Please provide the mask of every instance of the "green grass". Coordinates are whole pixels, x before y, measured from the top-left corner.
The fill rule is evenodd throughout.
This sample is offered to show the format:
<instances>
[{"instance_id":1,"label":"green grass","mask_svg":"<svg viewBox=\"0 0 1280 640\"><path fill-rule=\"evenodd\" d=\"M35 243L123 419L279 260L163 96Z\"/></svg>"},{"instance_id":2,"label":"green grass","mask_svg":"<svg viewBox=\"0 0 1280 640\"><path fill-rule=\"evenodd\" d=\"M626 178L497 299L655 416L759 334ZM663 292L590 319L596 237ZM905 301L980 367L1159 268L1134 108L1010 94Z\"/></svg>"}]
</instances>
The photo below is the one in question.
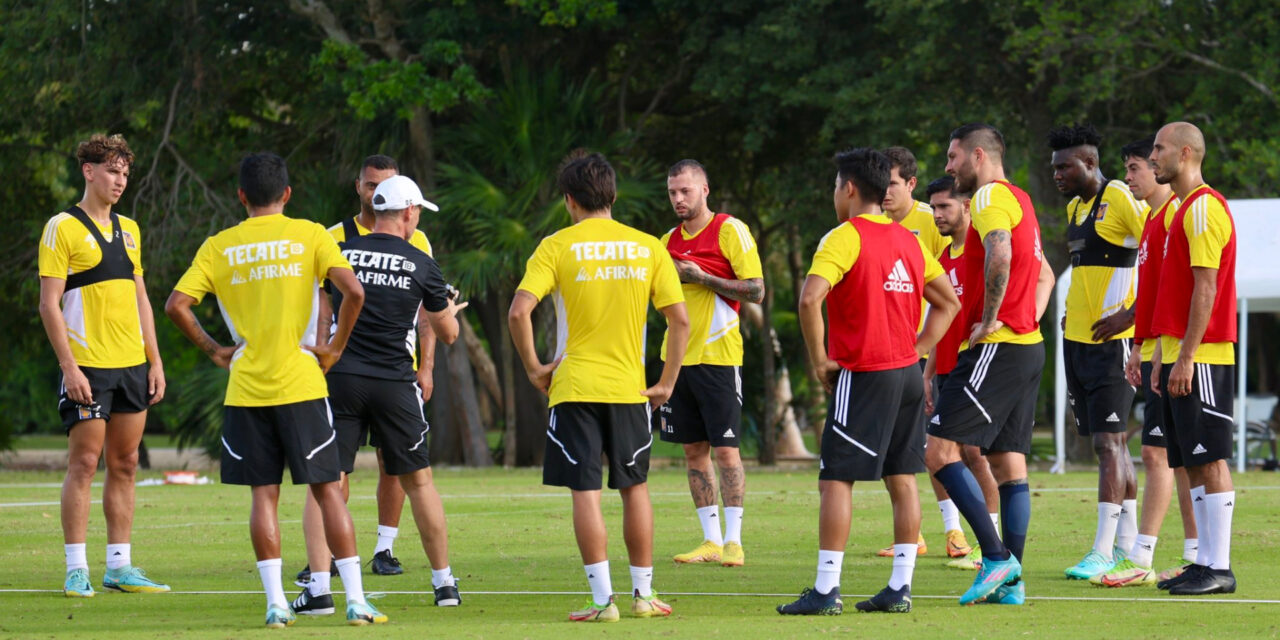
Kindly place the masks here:
<instances>
[{"instance_id":1,"label":"green grass","mask_svg":"<svg viewBox=\"0 0 1280 640\"><path fill-rule=\"evenodd\" d=\"M1094 637L1109 635L1106 625L1122 625L1125 637L1273 637L1280 633L1280 603L1218 603L1224 596L1182 601L1152 589L1105 590L1062 578L1062 569L1077 561L1091 543L1096 511L1092 477L1084 472L1065 476L1033 475L1033 518L1027 553L1028 604L1023 607L958 607L955 598L970 584L973 574L943 567L939 519L930 496L922 496L924 531L932 550L918 561L914 583L915 609L910 615L861 615L851 611L856 597L880 590L889 575L889 564L872 553L889 541L889 504L879 484L867 483L856 486L853 528L841 585L849 613L839 618L781 618L772 609L812 583L816 553L816 471L749 471L745 536L747 567L675 566L666 559L697 544L700 536L681 468L656 470L651 477L656 526L656 588L664 594L722 592L789 595L739 596L670 595L677 614L666 620L623 619L620 624L577 628L564 621L566 612L584 602L585 595L485 595L482 591L586 591L573 536L567 492L541 486L538 470L437 470L449 517L452 563L466 602L456 610L435 609L428 594L387 594L375 603L392 618L389 625L365 632L344 627L340 616L302 620L286 633L292 637L348 637L371 632L382 638L443 638L596 637L784 638L816 636L950 638L999 636ZM69 600L56 593L0 593L7 614L0 618L0 638L108 637L114 632L149 638L239 638L268 636L261 626L264 603L248 537L249 492L243 487L213 485L138 487L133 554L138 564L179 591L245 591L250 593L135 595L101 592L92 600ZM0 485L0 589L58 589L62 584L63 562L57 502L59 473L1 472ZM1235 515L1233 557L1240 587L1233 599L1280 600L1280 581L1274 548L1280 541L1280 476L1256 472L1237 477L1238 507ZM365 576L366 591L430 591L428 568L409 515L405 513L396 550L408 573L399 577ZM305 563L299 522L302 488L286 486L280 501L286 576ZM371 473L355 474L351 504L363 556L371 553L376 516ZM618 497L608 493L603 505L611 531L610 551L615 590L629 588ZM93 505L88 548L93 580L101 580L105 535L100 506ZM1156 564L1174 565L1182 545L1176 505L1165 522ZM1093 597L1102 601L1048 600L1044 597ZM6 506L26 502L53 504Z\"/></svg>"}]
</instances>

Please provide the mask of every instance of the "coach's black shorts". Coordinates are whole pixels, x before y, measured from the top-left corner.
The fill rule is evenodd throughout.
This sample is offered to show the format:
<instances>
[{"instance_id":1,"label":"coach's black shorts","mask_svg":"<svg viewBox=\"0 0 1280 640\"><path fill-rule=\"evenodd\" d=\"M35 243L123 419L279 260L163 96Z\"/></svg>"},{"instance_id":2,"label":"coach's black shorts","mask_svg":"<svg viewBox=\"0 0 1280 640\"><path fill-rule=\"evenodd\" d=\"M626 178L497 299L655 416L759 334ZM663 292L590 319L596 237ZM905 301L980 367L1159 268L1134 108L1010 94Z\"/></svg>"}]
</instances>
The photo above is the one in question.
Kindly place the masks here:
<instances>
[{"instance_id":1,"label":"coach's black shorts","mask_svg":"<svg viewBox=\"0 0 1280 640\"><path fill-rule=\"evenodd\" d=\"M653 438L650 428L650 412L648 403L628 404L565 402L551 408L544 457L543 484L583 491L602 489L602 453L609 459L608 488L621 489L646 482Z\"/></svg>"},{"instance_id":2,"label":"coach's black shorts","mask_svg":"<svg viewBox=\"0 0 1280 640\"><path fill-rule=\"evenodd\" d=\"M283 405L255 407L225 406L222 437L221 480L226 484L257 486L280 484L286 460L294 484L312 484L338 481L340 477L339 454L327 397Z\"/></svg>"},{"instance_id":3,"label":"coach's black shorts","mask_svg":"<svg viewBox=\"0 0 1280 640\"><path fill-rule=\"evenodd\" d=\"M709 365L694 365L682 367L670 398L658 413L658 426L662 441L685 444L709 442L712 447L739 447L741 410L742 404L740 369L735 366Z\"/></svg>"},{"instance_id":4,"label":"coach's black shorts","mask_svg":"<svg viewBox=\"0 0 1280 640\"><path fill-rule=\"evenodd\" d=\"M135 413L147 410L149 406L148 377L148 365L140 364L131 367L113 368L79 367L90 384L93 401L92 405L81 405L69 399L66 394L65 382L60 383L58 408L67 435L77 422L92 419L110 420L112 412Z\"/></svg>"},{"instance_id":5,"label":"coach's black shorts","mask_svg":"<svg viewBox=\"0 0 1280 640\"><path fill-rule=\"evenodd\" d=\"M924 472L924 433L920 427L923 420L923 379L918 366L913 364L902 368L882 371L858 372L841 369L837 377L820 446L820 480L859 481L879 480L884 476Z\"/></svg>"},{"instance_id":6,"label":"coach's black shorts","mask_svg":"<svg viewBox=\"0 0 1280 640\"><path fill-rule=\"evenodd\" d=\"M1078 435L1087 436L1096 433L1122 433L1126 431L1135 393L1134 389L1125 378L1124 369L1130 350L1131 340L1118 339L1095 344L1064 340L1063 344L1068 398L1076 423Z\"/></svg>"},{"instance_id":7,"label":"coach's black shorts","mask_svg":"<svg viewBox=\"0 0 1280 640\"><path fill-rule=\"evenodd\" d=\"M407 474L429 466L427 434L429 430L418 388L414 382L382 379L347 373L328 373L327 378L335 429L337 433L341 468L346 473L352 473L358 449L367 441L381 450L384 470L390 475Z\"/></svg>"},{"instance_id":8,"label":"coach's black shorts","mask_svg":"<svg viewBox=\"0 0 1280 640\"><path fill-rule=\"evenodd\" d=\"M1173 364L1162 364L1160 375L1167 439L1168 464L1172 468L1197 466L1233 457L1235 365L1217 365L1193 363L1191 391L1188 395L1174 398L1166 391Z\"/></svg>"},{"instance_id":9,"label":"coach's black shorts","mask_svg":"<svg viewBox=\"0 0 1280 640\"><path fill-rule=\"evenodd\" d=\"M960 352L956 366L948 376L939 393L934 414L929 423L928 433L939 438L980 447L984 456L990 452L1010 452L1029 453L1036 401L1044 358L1044 342L1028 345L1001 343L984 343Z\"/></svg>"},{"instance_id":10,"label":"coach's black shorts","mask_svg":"<svg viewBox=\"0 0 1280 640\"><path fill-rule=\"evenodd\" d=\"M1150 389L1150 378L1152 366L1148 360L1140 363L1144 400L1143 425L1141 442L1142 446L1150 446L1168 448L1168 440L1165 433L1162 398Z\"/></svg>"}]
</instances>

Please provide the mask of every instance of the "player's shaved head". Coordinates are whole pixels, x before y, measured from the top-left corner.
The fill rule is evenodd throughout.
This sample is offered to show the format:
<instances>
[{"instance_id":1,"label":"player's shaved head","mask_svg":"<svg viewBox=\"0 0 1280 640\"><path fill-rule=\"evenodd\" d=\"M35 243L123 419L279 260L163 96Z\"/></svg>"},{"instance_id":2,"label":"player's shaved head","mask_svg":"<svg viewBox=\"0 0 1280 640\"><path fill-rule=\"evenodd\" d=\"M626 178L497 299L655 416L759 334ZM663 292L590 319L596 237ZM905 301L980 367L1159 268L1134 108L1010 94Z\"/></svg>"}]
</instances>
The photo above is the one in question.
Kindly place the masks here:
<instances>
[{"instance_id":1,"label":"player's shaved head","mask_svg":"<svg viewBox=\"0 0 1280 640\"><path fill-rule=\"evenodd\" d=\"M1201 163L1205 155L1206 146L1203 134L1199 128L1192 123L1182 121L1166 124L1156 136L1169 145L1178 148L1190 148L1192 162Z\"/></svg>"},{"instance_id":2,"label":"player's shaved head","mask_svg":"<svg viewBox=\"0 0 1280 640\"><path fill-rule=\"evenodd\" d=\"M957 141L967 152L971 152L975 149L981 148L997 162L1002 159L1006 149L1002 134L993 126L981 123L972 123L961 126L952 132L950 138Z\"/></svg>"}]
</instances>

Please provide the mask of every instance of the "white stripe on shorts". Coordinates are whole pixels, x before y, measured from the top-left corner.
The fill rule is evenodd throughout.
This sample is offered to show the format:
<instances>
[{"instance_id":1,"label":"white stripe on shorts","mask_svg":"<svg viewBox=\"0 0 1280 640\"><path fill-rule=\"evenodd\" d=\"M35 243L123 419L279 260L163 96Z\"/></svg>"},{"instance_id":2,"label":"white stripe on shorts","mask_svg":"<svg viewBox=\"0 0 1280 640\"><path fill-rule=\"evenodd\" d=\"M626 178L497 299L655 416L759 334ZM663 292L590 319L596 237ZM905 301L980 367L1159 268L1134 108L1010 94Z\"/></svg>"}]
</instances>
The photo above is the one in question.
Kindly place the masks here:
<instances>
[{"instance_id":1,"label":"white stripe on shorts","mask_svg":"<svg viewBox=\"0 0 1280 640\"><path fill-rule=\"evenodd\" d=\"M830 428L837 434L852 444L873 457L878 457L877 453L856 440L842 431L834 425Z\"/></svg>"}]
</instances>

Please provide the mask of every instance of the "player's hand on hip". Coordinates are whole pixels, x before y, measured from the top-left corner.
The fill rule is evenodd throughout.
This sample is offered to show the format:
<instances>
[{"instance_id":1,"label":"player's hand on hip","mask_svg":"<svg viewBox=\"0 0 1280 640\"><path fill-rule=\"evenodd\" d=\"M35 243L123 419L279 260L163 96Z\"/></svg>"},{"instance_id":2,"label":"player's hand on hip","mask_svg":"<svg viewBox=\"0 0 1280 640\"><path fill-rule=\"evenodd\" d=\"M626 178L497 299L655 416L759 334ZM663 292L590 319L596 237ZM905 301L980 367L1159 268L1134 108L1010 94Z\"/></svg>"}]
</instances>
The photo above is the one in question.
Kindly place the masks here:
<instances>
[{"instance_id":1,"label":"player's hand on hip","mask_svg":"<svg viewBox=\"0 0 1280 640\"><path fill-rule=\"evenodd\" d=\"M549 389L554 371L560 363L561 358L557 358L555 361L545 364L540 364L531 369L527 370L528 377L533 386L545 395L549 395Z\"/></svg>"},{"instance_id":2,"label":"player's hand on hip","mask_svg":"<svg viewBox=\"0 0 1280 640\"><path fill-rule=\"evenodd\" d=\"M166 386L166 380L162 366L150 366L148 370L148 383L149 405L154 405L161 401L164 397Z\"/></svg>"},{"instance_id":3,"label":"player's hand on hip","mask_svg":"<svg viewBox=\"0 0 1280 640\"><path fill-rule=\"evenodd\" d=\"M312 352L315 356L323 372L327 373L334 364L340 359L342 352L334 349L330 344L315 346L303 345L303 348Z\"/></svg>"},{"instance_id":4,"label":"player's hand on hip","mask_svg":"<svg viewBox=\"0 0 1280 640\"><path fill-rule=\"evenodd\" d=\"M1172 366L1167 387L1168 391L1172 397L1182 397L1190 394L1192 385L1193 367L1191 362L1179 358Z\"/></svg>"},{"instance_id":5,"label":"player's hand on hip","mask_svg":"<svg viewBox=\"0 0 1280 640\"><path fill-rule=\"evenodd\" d=\"M1096 341L1104 341L1108 340L1132 327L1134 323L1134 313L1122 309L1122 310L1100 319L1091 325L1092 339Z\"/></svg>"},{"instance_id":6,"label":"player's hand on hip","mask_svg":"<svg viewBox=\"0 0 1280 640\"><path fill-rule=\"evenodd\" d=\"M673 386L658 383L642 391L641 394L649 399L649 405L655 411L668 401L673 392Z\"/></svg>"},{"instance_id":7,"label":"player's hand on hip","mask_svg":"<svg viewBox=\"0 0 1280 640\"><path fill-rule=\"evenodd\" d=\"M236 352L239 348L239 345L232 345L228 346L218 346L210 355L211 360L220 368L229 369L232 360ZM304 345L304 348L312 349L312 347Z\"/></svg>"},{"instance_id":8,"label":"player's hand on hip","mask_svg":"<svg viewBox=\"0 0 1280 640\"><path fill-rule=\"evenodd\" d=\"M827 360L815 366L815 373L822 384L824 389L828 394L832 392L841 368L838 362Z\"/></svg>"},{"instance_id":9,"label":"player's hand on hip","mask_svg":"<svg viewBox=\"0 0 1280 640\"><path fill-rule=\"evenodd\" d=\"M989 324L980 324L975 327L969 339L969 343L971 347L975 346L982 340L988 337L998 331L1005 326L1003 322L997 319Z\"/></svg>"},{"instance_id":10,"label":"player's hand on hip","mask_svg":"<svg viewBox=\"0 0 1280 640\"><path fill-rule=\"evenodd\" d=\"M416 377L419 389L420 389L423 402L429 402L432 396L434 388L433 373L432 369L424 365L420 367L416 373Z\"/></svg>"},{"instance_id":11,"label":"player's hand on hip","mask_svg":"<svg viewBox=\"0 0 1280 640\"><path fill-rule=\"evenodd\" d=\"M91 385L77 364L73 364L65 369L63 375L63 383L67 398L80 405L92 405L93 401Z\"/></svg>"}]
</instances>

